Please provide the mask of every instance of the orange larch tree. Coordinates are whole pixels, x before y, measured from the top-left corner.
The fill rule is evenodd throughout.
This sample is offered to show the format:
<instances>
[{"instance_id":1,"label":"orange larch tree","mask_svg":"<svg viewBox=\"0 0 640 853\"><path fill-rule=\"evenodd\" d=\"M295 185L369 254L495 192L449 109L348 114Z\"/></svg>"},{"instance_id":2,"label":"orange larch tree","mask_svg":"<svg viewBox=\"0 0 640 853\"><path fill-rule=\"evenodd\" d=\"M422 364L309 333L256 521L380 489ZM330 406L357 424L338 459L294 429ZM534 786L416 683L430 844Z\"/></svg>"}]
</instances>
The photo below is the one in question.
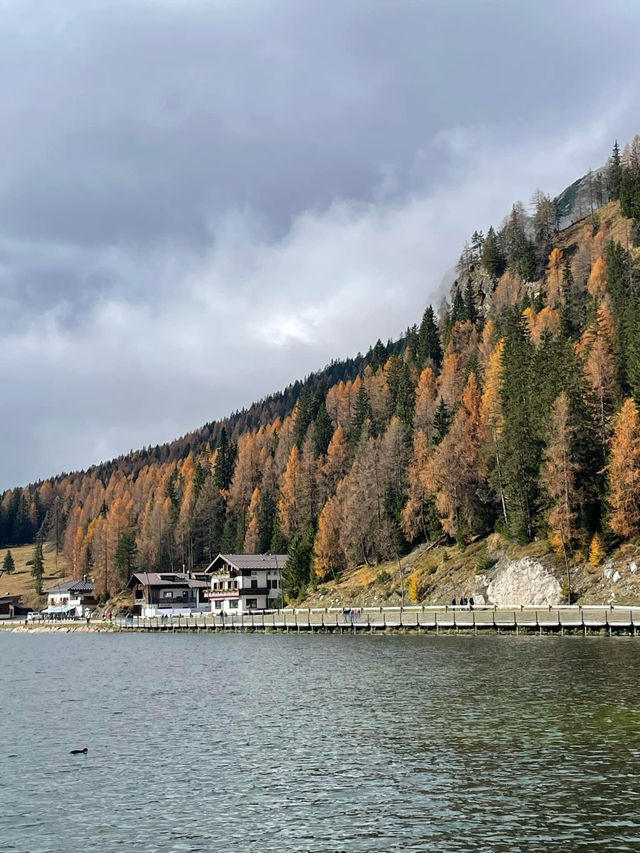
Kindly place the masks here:
<instances>
[{"instance_id":1,"label":"orange larch tree","mask_svg":"<svg viewBox=\"0 0 640 853\"><path fill-rule=\"evenodd\" d=\"M431 367L427 367L421 372L416 390L414 421L414 426L415 430L423 432L429 441L431 441L433 429L433 420L438 403L438 397L437 380L434 372Z\"/></svg>"},{"instance_id":2,"label":"orange larch tree","mask_svg":"<svg viewBox=\"0 0 640 853\"><path fill-rule=\"evenodd\" d=\"M547 271L546 282L546 302L548 307L552 309L557 309L566 303L566 298L564 290L563 253L559 248L555 248L550 252Z\"/></svg>"},{"instance_id":3,"label":"orange larch tree","mask_svg":"<svg viewBox=\"0 0 640 853\"><path fill-rule=\"evenodd\" d=\"M574 456L572 444L575 431L570 420L570 405L568 395L563 391L553 403L548 423L546 445L544 452L544 462L541 474L541 483L548 496L547 520L550 530L550 542L557 552L563 555L568 570L568 551L575 536L576 528L578 495L576 485L578 466Z\"/></svg>"},{"instance_id":4,"label":"orange larch tree","mask_svg":"<svg viewBox=\"0 0 640 853\"><path fill-rule=\"evenodd\" d=\"M246 531L243 548L245 552L250 554L257 553L260 535L259 518L261 495L260 489L256 487L252 494L247 514L247 522Z\"/></svg>"},{"instance_id":5,"label":"orange larch tree","mask_svg":"<svg viewBox=\"0 0 640 853\"><path fill-rule=\"evenodd\" d=\"M608 305L604 301L599 307L593 322L584 332L577 350L584 360L584 371L593 395L592 406L594 417L597 423L604 458L607 449L610 430L610 424L617 394L614 356L613 352L615 332L613 320Z\"/></svg>"},{"instance_id":6,"label":"orange larch tree","mask_svg":"<svg viewBox=\"0 0 640 853\"><path fill-rule=\"evenodd\" d=\"M343 525L342 501L338 495L334 495L327 500L320 514L318 521L318 527L314 544L314 570L317 577L322 581L328 577L334 578L342 572L346 566L346 556L341 544L341 533Z\"/></svg>"},{"instance_id":7,"label":"orange larch tree","mask_svg":"<svg viewBox=\"0 0 640 853\"><path fill-rule=\"evenodd\" d=\"M611 507L610 526L615 533L627 538L637 533L640 528L640 418L636 403L629 397L624 403L617 418L614 434L612 438L609 465L610 503Z\"/></svg>"},{"instance_id":8,"label":"orange larch tree","mask_svg":"<svg viewBox=\"0 0 640 853\"><path fill-rule=\"evenodd\" d=\"M608 279L607 274L607 270L605 262L602 256L599 256L594 264L588 279L588 292L595 300L600 301L604 298L606 292Z\"/></svg>"}]
</instances>

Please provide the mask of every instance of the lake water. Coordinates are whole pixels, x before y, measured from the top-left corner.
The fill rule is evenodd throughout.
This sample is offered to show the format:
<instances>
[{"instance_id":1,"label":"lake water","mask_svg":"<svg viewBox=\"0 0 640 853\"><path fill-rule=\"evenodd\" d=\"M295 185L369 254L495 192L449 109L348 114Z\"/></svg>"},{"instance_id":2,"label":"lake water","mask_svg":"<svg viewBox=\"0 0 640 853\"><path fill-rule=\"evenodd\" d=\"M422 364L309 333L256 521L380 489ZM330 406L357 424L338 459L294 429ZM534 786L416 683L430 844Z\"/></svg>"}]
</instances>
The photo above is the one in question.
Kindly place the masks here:
<instances>
[{"instance_id":1,"label":"lake water","mask_svg":"<svg viewBox=\"0 0 640 853\"><path fill-rule=\"evenodd\" d=\"M0 632L0 850L26 853L81 851L277 851L283 853L354 851L640 851L639 765L640 757L640 645L634 639L313 635L281 634L195 635L7 634ZM69 749L86 746L89 755L70 756Z\"/></svg>"}]
</instances>

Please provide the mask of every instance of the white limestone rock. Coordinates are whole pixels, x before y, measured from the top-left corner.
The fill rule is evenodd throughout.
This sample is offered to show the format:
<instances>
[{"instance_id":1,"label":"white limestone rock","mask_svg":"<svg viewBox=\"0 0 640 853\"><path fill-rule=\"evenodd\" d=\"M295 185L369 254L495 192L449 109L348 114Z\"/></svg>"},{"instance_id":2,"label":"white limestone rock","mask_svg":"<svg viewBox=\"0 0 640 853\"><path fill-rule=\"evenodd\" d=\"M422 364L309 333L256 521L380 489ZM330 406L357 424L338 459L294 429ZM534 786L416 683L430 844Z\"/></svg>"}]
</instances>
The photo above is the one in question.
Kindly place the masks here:
<instances>
[{"instance_id":1,"label":"white limestone rock","mask_svg":"<svg viewBox=\"0 0 640 853\"><path fill-rule=\"evenodd\" d=\"M554 605L560 603L563 598L561 585L557 578L539 561L530 557L524 557L498 568L494 577L488 585L486 593L488 601L500 605L509 605L513 604Z\"/></svg>"}]
</instances>

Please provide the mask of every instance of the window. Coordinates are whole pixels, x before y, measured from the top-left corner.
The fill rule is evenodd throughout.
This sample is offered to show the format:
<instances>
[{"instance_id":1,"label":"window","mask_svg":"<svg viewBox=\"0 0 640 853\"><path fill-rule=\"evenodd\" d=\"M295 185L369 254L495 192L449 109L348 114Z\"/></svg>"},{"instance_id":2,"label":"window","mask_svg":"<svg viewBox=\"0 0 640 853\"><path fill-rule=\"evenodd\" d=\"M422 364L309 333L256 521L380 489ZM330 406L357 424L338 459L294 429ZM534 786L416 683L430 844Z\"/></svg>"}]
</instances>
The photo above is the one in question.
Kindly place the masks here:
<instances>
[{"instance_id":1,"label":"window","mask_svg":"<svg viewBox=\"0 0 640 853\"><path fill-rule=\"evenodd\" d=\"M250 582L250 588L253 589L257 589L258 587L258 581L254 579L253 578Z\"/></svg>"},{"instance_id":2,"label":"window","mask_svg":"<svg viewBox=\"0 0 640 853\"><path fill-rule=\"evenodd\" d=\"M251 570L250 575L253 578L257 577L257 571L253 570Z\"/></svg>"},{"instance_id":3,"label":"window","mask_svg":"<svg viewBox=\"0 0 640 853\"><path fill-rule=\"evenodd\" d=\"M166 599L169 599L173 597L173 594L171 590L163 590L162 593L162 597Z\"/></svg>"},{"instance_id":4,"label":"window","mask_svg":"<svg viewBox=\"0 0 640 853\"><path fill-rule=\"evenodd\" d=\"M222 608L222 601L215 601L214 604L215 609L217 610L221 610Z\"/></svg>"},{"instance_id":5,"label":"window","mask_svg":"<svg viewBox=\"0 0 640 853\"><path fill-rule=\"evenodd\" d=\"M232 609L237 609L238 607L238 600L230 600L229 603L229 608Z\"/></svg>"},{"instance_id":6,"label":"window","mask_svg":"<svg viewBox=\"0 0 640 853\"><path fill-rule=\"evenodd\" d=\"M257 599L255 599L247 598L246 603L246 608L249 610L257 609Z\"/></svg>"}]
</instances>

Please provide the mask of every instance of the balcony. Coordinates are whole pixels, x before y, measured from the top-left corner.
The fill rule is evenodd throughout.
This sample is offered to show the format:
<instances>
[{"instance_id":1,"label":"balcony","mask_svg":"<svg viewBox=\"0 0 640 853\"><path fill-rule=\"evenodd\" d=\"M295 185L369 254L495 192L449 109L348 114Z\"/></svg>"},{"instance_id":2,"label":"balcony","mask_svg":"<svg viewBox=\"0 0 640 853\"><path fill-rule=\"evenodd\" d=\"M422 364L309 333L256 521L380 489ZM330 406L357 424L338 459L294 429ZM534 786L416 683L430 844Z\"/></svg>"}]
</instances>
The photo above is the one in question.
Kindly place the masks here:
<instances>
[{"instance_id":1,"label":"balcony","mask_svg":"<svg viewBox=\"0 0 640 853\"><path fill-rule=\"evenodd\" d=\"M252 588L248 586L226 590L205 590L205 597L210 599L215 598L237 598L241 596L248 597L268 595L270 591L267 587L258 587Z\"/></svg>"}]
</instances>

